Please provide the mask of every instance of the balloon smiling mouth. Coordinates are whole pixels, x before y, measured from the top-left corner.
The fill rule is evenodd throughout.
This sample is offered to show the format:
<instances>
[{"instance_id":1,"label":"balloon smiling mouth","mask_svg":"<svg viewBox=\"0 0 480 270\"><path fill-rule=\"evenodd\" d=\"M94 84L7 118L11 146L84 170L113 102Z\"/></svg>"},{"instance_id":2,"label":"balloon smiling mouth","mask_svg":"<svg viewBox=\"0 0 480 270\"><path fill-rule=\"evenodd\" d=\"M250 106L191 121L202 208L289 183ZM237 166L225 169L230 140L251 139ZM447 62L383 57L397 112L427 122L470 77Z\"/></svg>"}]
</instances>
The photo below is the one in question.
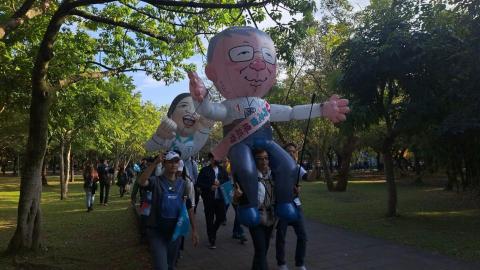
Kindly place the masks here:
<instances>
[{"instance_id":1,"label":"balloon smiling mouth","mask_svg":"<svg viewBox=\"0 0 480 270\"><path fill-rule=\"evenodd\" d=\"M182 119L185 126L185 127L189 128L195 125L196 121L195 117L194 116L190 114L185 114L187 115L184 115Z\"/></svg>"},{"instance_id":2,"label":"balloon smiling mouth","mask_svg":"<svg viewBox=\"0 0 480 270\"><path fill-rule=\"evenodd\" d=\"M260 84L266 81L267 81L268 78L266 76L263 80L261 79L250 79L246 76L243 78L250 82L254 83L258 83Z\"/></svg>"}]
</instances>

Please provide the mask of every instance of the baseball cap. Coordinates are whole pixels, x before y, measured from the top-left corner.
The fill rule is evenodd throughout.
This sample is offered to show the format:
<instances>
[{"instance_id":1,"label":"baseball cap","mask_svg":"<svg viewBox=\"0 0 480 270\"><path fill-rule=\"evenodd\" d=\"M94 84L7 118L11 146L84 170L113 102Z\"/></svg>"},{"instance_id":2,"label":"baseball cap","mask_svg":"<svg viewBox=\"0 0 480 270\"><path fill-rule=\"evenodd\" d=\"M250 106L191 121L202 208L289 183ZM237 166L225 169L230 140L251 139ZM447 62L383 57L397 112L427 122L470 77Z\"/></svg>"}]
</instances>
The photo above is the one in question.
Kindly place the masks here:
<instances>
[{"instance_id":1,"label":"baseball cap","mask_svg":"<svg viewBox=\"0 0 480 270\"><path fill-rule=\"evenodd\" d=\"M168 151L165 155L165 160L170 161L168 160L173 160L175 159L180 160L180 156L175 152L171 151Z\"/></svg>"}]
</instances>

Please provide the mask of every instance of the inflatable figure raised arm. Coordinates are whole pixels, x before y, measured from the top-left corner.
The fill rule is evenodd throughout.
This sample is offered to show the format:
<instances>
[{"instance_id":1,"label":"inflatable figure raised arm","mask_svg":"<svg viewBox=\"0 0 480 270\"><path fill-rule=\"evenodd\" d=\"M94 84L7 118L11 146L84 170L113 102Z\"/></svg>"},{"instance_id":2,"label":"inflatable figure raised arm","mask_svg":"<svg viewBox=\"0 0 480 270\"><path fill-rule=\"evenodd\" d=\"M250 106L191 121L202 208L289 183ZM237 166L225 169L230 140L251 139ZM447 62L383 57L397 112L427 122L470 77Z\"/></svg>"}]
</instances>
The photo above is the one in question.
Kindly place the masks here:
<instances>
[{"instance_id":1,"label":"inflatable figure raised arm","mask_svg":"<svg viewBox=\"0 0 480 270\"><path fill-rule=\"evenodd\" d=\"M288 220L297 220L298 212L293 202L294 196L293 192L296 179L297 166L292 158L278 145L272 139L271 121L287 121L297 119L307 119L310 111L310 105L301 105L293 107L271 104L261 98L268 93L276 80L276 51L272 40L266 33L251 27L231 27L221 32L212 38L208 47L207 58L206 75L214 84L225 100L220 103L216 103L211 101L203 83L196 73L189 73L190 83L190 90L198 113L210 119L221 121L223 125L224 138L212 152L216 159L223 159L228 153L234 177L239 183L247 199L239 208L240 219L243 224L249 226L255 226L259 221L257 202L258 176L252 152L253 148L262 148L269 153L271 170L274 176L276 201L275 212L281 218ZM312 116L317 117L323 116L334 122L345 121L345 114L349 112L348 101L333 95L329 100L321 104L314 104Z\"/></svg>"}]
</instances>

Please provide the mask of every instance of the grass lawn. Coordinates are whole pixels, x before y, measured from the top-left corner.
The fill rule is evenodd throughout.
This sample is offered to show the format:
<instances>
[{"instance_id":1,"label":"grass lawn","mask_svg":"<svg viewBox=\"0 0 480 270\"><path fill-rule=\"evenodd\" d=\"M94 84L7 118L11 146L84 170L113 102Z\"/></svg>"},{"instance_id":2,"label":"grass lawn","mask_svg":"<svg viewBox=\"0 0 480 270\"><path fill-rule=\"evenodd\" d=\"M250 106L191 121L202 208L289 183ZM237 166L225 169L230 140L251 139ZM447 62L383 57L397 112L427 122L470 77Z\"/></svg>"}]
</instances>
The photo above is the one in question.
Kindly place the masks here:
<instances>
[{"instance_id":1,"label":"grass lawn","mask_svg":"<svg viewBox=\"0 0 480 270\"><path fill-rule=\"evenodd\" d=\"M70 183L68 200L59 201L59 181L52 177L49 181L50 186L43 188L41 209L43 213L43 236L47 251L33 257L0 257L0 269L17 269L14 265L23 264L24 269L149 269L149 255L146 248L139 244L138 234L135 217L129 203L129 197L119 198L117 186L112 186L109 206L99 206L99 190L95 197L95 206L93 212L87 213L86 211L83 187L83 181L78 180L74 183ZM0 251L5 250L15 229L19 191L19 178L0 177Z\"/></svg>"},{"instance_id":2,"label":"grass lawn","mask_svg":"<svg viewBox=\"0 0 480 270\"><path fill-rule=\"evenodd\" d=\"M393 218L385 218L387 203L387 187L385 182L374 178L367 181L349 181L347 192L328 192L326 186L323 182L312 182L304 183L302 187L302 199L306 216L324 223L334 225L380 238L387 239L467 260L480 260L480 220L479 197L474 201L469 195L443 191L442 187L434 186L415 186L401 182L397 183L398 195L398 212L401 217Z\"/></svg>"}]
</instances>

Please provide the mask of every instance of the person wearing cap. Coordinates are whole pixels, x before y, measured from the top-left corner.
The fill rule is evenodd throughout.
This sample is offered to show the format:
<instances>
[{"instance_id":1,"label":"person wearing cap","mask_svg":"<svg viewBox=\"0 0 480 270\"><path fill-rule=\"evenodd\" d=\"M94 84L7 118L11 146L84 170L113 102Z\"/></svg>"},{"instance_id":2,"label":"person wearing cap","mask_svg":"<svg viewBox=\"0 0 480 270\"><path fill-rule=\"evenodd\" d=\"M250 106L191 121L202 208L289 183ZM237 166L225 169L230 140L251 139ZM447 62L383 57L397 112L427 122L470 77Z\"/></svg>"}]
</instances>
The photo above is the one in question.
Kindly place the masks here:
<instances>
[{"instance_id":1,"label":"person wearing cap","mask_svg":"<svg viewBox=\"0 0 480 270\"><path fill-rule=\"evenodd\" d=\"M189 185L186 185L184 180L176 175L179 165L180 157L177 153L170 151L165 154L165 156L159 155L155 160L142 174L138 180L139 185L146 187L152 192L152 202L150 214L147 219L147 235L153 260L153 268L161 270L175 269L175 263L178 255L179 239L171 241L172 237L182 206L189 194ZM164 170L162 175L158 176L151 176L157 165L163 161ZM191 222L192 232L192 239L194 247L198 244L198 237L194 223ZM192 218L191 206L190 204L189 215Z\"/></svg>"},{"instance_id":2,"label":"person wearing cap","mask_svg":"<svg viewBox=\"0 0 480 270\"><path fill-rule=\"evenodd\" d=\"M209 153L208 156L210 160L210 164L208 166L201 168L197 181L197 185L201 190L201 195L203 200L209 246L210 249L216 249L216 234L218 229L225 219L226 212L225 211L225 203L219 188L219 186L230 180L229 179L227 171L220 165L222 161L216 161L212 153Z\"/></svg>"}]
</instances>

